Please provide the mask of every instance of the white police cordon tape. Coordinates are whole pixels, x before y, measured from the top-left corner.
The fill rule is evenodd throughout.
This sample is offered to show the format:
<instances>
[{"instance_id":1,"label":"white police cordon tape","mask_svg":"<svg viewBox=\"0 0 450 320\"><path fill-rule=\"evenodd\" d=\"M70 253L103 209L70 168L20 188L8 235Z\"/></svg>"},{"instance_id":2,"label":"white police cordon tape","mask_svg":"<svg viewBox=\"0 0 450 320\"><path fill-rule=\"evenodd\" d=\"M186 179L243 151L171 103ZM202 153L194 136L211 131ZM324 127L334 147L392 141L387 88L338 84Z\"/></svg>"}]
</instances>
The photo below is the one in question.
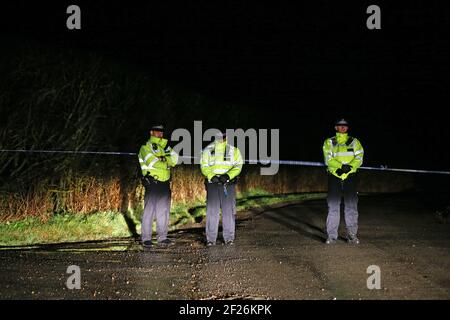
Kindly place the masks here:
<instances>
[{"instance_id":1,"label":"white police cordon tape","mask_svg":"<svg viewBox=\"0 0 450 320\"><path fill-rule=\"evenodd\" d=\"M257 164L259 163L265 165L272 163L283 165L308 166L323 167L327 166L324 163L320 162L303 161L289 160L245 160L245 163L253 164ZM387 166L371 167L361 166L359 169L367 170L384 171L408 172L411 173L424 173L445 174L450 175L450 171L438 171L428 170L406 169L388 168ZM195 157L189 156L191 157L183 157L186 158L190 158L192 159L197 157Z\"/></svg>"},{"instance_id":2,"label":"white police cordon tape","mask_svg":"<svg viewBox=\"0 0 450 320\"><path fill-rule=\"evenodd\" d=\"M423 170L413 169L388 168L387 166L373 167L362 166L358 169L360 170L364 170L387 171L404 172L413 173L426 173L441 174L445 174L450 175L450 171ZM312 166L318 166L325 167L325 164L320 162L297 161L280 160L278 161L273 161L273 162L286 165Z\"/></svg>"},{"instance_id":3,"label":"white police cordon tape","mask_svg":"<svg viewBox=\"0 0 450 320\"><path fill-rule=\"evenodd\" d=\"M119 155L136 156L138 153L124 152L93 151L64 150L31 150L19 149L13 150L3 149L5 150L0 150L0 152L21 153L45 153L76 154L84 154L107 155ZM245 163L252 164L258 164L267 165L270 163L274 163L282 165L309 166L321 167L325 167L325 164L321 162L301 161L291 160L253 160L245 160ZM420 170L422 169L408 169L388 168L387 166L373 167L362 166L358 169L364 170L385 171L401 172L414 173L420 173L441 174L450 175L450 171ZM191 159L198 159L198 157L188 156L180 156L180 158Z\"/></svg>"},{"instance_id":4,"label":"white police cordon tape","mask_svg":"<svg viewBox=\"0 0 450 320\"><path fill-rule=\"evenodd\" d=\"M110 152L104 151L100 152L92 151L88 151L68 150L28 150L18 149L16 150L0 150L0 152L9 152L30 153L52 153L73 154L94 154L115 155L137 155L137 153L116 152Z\"/></svg>"}]
</instances>

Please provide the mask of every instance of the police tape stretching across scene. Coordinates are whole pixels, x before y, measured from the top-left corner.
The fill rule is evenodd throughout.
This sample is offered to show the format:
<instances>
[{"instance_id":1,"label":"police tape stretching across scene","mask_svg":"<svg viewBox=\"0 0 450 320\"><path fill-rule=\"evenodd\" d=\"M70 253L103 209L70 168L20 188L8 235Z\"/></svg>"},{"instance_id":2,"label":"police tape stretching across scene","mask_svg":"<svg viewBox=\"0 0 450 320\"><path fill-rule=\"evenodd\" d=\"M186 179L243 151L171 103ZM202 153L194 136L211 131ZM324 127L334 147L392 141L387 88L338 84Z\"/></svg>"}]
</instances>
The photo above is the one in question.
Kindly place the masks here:
<instances>
[{"instance_id":1,"label":"police tape stretching across scene","mask_svg":"<svg viewBox=\"0 0 450 320\"><path fill-rule=\"evenodd\" d=\"M323 147L324 163L318 162L287 160L270 160L285 165L316 166L326 166L328 175L328 194L327 198L328 212L326 223L327 240L325 244L336 244L340 219L340 205L343 197L345 208L344 213L347 232L347 241L352 244L360 244L357 236L358 226L358 201L357 186L358 170L391 171L450 175L450 171L436 171L417 169L398 169L383 167L362 167L364 150L359 140L354 137L348 135L349 124L344 118L335 122L336 135L325 140ZM164 247L172 245L173 241L167 238L169 222L171 201L171 191L170 187L171 169L177 165L180 158L199 159L191 156L179 156L168 144L168 140L164 138L165 130L162 125L156 125L150 128L150 139L140 149L138 154L127 152L90 151L70 150L50 150L0 149L0 152L90 154L138 156L140 166L143 177L142 181L145 188L144 207L144 213L142 218L141 239L144 247L153 247L152 236L152 224L156 219L157 244ZM256 164L261 161L254 159L243 159L239 149L228 143L226 133L215 136L215 141L203 149L200 159L201 172L205 177L205 186L207 195L206 204L206 246L212 246L216 244L221 210L222 212L223 238L226 245L233 245L235 237L236 195L236 184L244 163Z\"/></svg>"},{"instance_id":2,"label":"police tape stretching across scene","mask_svg":"<svg viewBox=\"0 0 450 320\"><path fill-rule=\"evenodd\" d=\"M359 244L359 239L357 238L358 224L358 210L357 206L358 202L357 187L357 170L362 165L363 161L364 150L359 140L348 135L349 124L344 118L335 123L336 136L326 139L323 145L323 152L328 174L328 194L327 198L328 210L328 214L326 226L328 237L325 244L335 244L338 236L338 230L340 219L340 212L341 198L344 197L345 212L345 222L347 230L347 242L355 244Z\"/></svg>"}]
</instances>

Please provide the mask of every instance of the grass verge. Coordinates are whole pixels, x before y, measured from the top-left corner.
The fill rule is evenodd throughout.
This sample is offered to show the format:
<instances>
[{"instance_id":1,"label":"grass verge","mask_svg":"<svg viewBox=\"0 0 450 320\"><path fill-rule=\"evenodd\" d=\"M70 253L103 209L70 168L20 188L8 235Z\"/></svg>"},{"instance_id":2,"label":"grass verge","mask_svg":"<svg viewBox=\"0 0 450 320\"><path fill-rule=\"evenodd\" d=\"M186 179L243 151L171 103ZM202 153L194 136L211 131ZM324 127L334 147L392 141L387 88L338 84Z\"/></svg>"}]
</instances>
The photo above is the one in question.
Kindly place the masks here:
<instances>
[{"instance_id":1,"label":"grass verge","mask_svg":"<svg viewBox=\"0 0 450 320\"><path fill-rule=\"evenodd\" d=\"M101 240L133 236L123 214L116 212L97 212L89 214L81 214L71 213L54 215L49 220L44 222L38 218L30 217L22 220L0 224L0 246L21 246L26 245ZM286 202L319 199L324 197L324 193L310 193L275 195L270 194L262 190L254 190L237 195L237 212L261 208ZM205 216L206 210L205 204L200 202L187 204L177 203L172 205L170 230L175 230L187 224L201 222ZM136 224L136 229L140 234L140 215L133 215L132 221Z\"/></svg>"}]
</instances>

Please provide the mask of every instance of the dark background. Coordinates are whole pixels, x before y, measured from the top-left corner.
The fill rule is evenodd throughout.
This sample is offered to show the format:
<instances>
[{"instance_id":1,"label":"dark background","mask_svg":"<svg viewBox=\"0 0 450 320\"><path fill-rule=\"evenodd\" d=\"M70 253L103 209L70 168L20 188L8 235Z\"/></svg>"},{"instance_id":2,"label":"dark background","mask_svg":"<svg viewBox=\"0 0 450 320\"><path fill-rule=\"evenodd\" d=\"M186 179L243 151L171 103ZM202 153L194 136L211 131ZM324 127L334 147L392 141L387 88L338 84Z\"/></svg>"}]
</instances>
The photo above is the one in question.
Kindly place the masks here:
<instances>
[{"instance_id":1,"label":"dark background","mask_svg":"<svg viewBox=\"0 0 450 320\"><path fill-rule=\"evenodd\" d=\"M144 3L129 1L67 1L31 3L16 1L1 5L2 52L8 51L8 41L18 41L33 45L75 49L81 52L96 52L118 64L151 76L175 87L198 93L225 103L240 105L253 115L250 120L240 124L240 116L236 109L233 123L217 123L218 126L252 128L279 128L281 135L281 158L322 162L321 148L324 139L333 135L333 123L337 117L347 117L351 123L350 133L359 138L366 150L365 165L448 170L448 121L447 117L449 78L449 46L448 37L450 10L445 1L376 1L305 1L290 5L276 3L228 2L190 4L166 1ZM81 7L81 30L69 31L66 27L66 7L74 3ZM366 25L366 7L375 3L381 7L381 30L367 30ZM205 120L212 113L228 112L218 108L204 111ZM180 126L202 119L197 116L192 119L180 119Z\"/></svg>"}]
</instances>

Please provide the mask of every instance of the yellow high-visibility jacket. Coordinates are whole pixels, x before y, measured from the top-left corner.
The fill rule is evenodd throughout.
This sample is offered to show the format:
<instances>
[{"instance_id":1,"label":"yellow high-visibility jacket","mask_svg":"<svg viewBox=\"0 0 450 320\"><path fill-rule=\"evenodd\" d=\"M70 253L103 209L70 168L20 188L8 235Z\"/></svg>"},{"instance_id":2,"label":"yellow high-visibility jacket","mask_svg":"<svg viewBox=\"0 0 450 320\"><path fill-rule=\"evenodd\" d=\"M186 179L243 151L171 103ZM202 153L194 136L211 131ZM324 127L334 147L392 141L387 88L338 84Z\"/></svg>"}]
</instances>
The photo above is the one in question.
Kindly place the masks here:
<instances>
[{"instance_id":1,"label":"yellow high-visibility jacket","mask_svg":"<svg viewBox=\"0 0 450 320\"><path fill-rule=\"evenodd\" d=\"M159 138L152 136L146 144L141 146L138 156L143 176L146 176L148 172L154 179L162 182L170 180L170 169L176 165L178 161L178 154L170 148L167 144L168 143L167 139Z\"/></svg>"},{"instance_id":2,"label":"yellow high-visibility jacket","mask_svg":"<svg viewBox=\"0 0 450 320\"><path fill-rule=\"evenodd\" d=\"M203 150L201 158L201 172L209 181L216 175L228 174L231 180L240 174L243 166L243 160L239 149L226 143L226 141L218 142L215 141L209 145Z\"/></svg>"},{"instance_id":3,"label":"yellow high-visibility jacket","mask_svg":"<svg viewBox=\"0 0 450 320\"><path fill-rule=\"evenodd\" d=\"M323 145L323 153L328 172L343 180L344 180L351 174L356 172L363 162L364 149L358 139L351 137L346 133L336 133L336 136L326 139ZM338 176L336 172L344 164L352 165L352 170L339 176Z\"/></svg>"}]
</instances>

